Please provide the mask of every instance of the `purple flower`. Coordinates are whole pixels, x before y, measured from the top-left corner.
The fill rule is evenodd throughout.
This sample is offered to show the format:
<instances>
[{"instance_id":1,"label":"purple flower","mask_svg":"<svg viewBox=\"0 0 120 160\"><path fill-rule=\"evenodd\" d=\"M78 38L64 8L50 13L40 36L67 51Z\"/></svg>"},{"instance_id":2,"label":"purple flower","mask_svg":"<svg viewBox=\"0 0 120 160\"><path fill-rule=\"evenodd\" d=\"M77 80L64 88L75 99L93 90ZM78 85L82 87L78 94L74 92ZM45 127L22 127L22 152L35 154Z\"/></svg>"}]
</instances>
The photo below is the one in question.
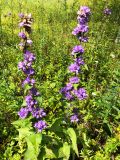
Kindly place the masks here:
<instances>
[{"instance_id":1,"label":"purple flower","mask_svg":"<svg viewBox=\"0 0 120 160\"><path fill-rule=\"evenodd\" d=\"M35 84L35 80L34 79L30 79L30 77L27 77L23 82L22 84L23 88L25 84L34 85Z\"/></svg>"},{"instance_id":2,"label":"purple flower","mask_svg":"<svg viewBox=\"0 0 120 160\"><path fill-rule=\"evenodd\" d=\"M19 17L22 18L24 18L24 14L23 13L19 13Z\"/></svg>"},{"instance_id":3,"label":"purple flower","mask_svg":"<svg viewBox=\"0 0 120 160\"><path fill-rule=\"evenodd\" d=\"M19 62L18 64L18 68L24 70L26 69L26 67L24 63L25 62Z\"/></svg>"},{"instance_id":4,"label":"purple flower","mask_svg":"<svg viewBox=\"0 0 120 160\"><path fill-rule=\"evenodd\" d=\"M77 77L72 77L69 79L70 83L75 84L75 83L79 83L80 79Z\"/></svg>"},{"instance_id":5,"label":"purple flower","mask_svg":"<svg viewBox=\"0 0 120 160\"><path fill-rule=\"evenodd\" d=\"M68 68L70 72L75 72L77 75L80 70L80 66L76 63L72 63L74 64L71 64Z\"/></svg>"},{"instance_id":6,"label":"purple flower","mask_svg":"<svg viewBox=\"0 0 120 160\"><path fill-rule=\"evenodd\" d=\"M88 20L88 17L82 17L78 16L77 19L79 24L84 25L88 22L89 18Z\"/></svg>"},{"instance_id":7,"label":"purple flower","mask_svg":"<svg viewBox=\"0 0 120 160\"><path fill-rule=\"evenodd\" d=\"M33 100L32 96L30 95L28 95L25 97L26 103L28 103Z\"/></svg>"},{"instance_id":8,"label":"purple flower","mask_svg":"<svg viewBox=\"0 0 120 160\"><path fill-rule=\"evenodd\" d=\"M34 54L27 50L24 55L24 59L30 62L34 61L36 58Z\"/></svg>"},{"instance_id":9,"label":"purple flower","mask_svg":"<svg viewBox=\"0 0 120 160\"><path fill-rule=\"evenodd\" d=\"M72 32L73 35L79 35L77 34L88 32L88 26L86 25L79 25L75 28L74 29Z\"/></svg>"},{"instance_id":10,"label":"purple flower","mask_svg":"<svg viewBox=\"0 0 120 160\"><path fill-rule=\"evenodd\" d=\"M36 122L34 126L38 131L39 132L43 132L41 131L47 127L47 126L46 122L42 120L41 120L37 122Z\"/></svg>"},{"instance_id":11,"label":"purple flower","mask_svg":"<svg viewBox=\"0 0 120 160\"><path fill-rule=\"evenodd\" d=\"M20 22L19 25L19 27L23 27L24 26L24 22Z\"/></svg>"},{"instance_id":12,"label":"purple flower","mask_svg":"<svg viewBox=\"0 0 120 160\"><path fill-rule=\"evenodd\" d=\"M33 99L32 95L29 95L25 97L25 100L27 104L28 108L30 108L37 104L37 101L34 99Z\"/></svg>"},{"instance_id":13,"label":"purple flower","mask_svg":"<svg viewBox=\"0 0 120 160\"><path fill-rule=\"evenodd\" d=\"M18 35L20 38L25 39L26 39L26 36L24 32L20 32Z\"/></svg>"},{"instance_id":14,"label":"purple flower","mask_svg":"<svg viewBox=\"0 0 120 160\"><path fill-rule=\"evenodd\" d=\"M35 72L33 68L29 68L25 70L24 69L24 73L28 75L28 76L33 75L34 75Z\"/></svg>"},{"instance_id":15,"label":"purple flower","mask_svg":"<svg viewBox=\"0 0 120 160\"><path fill-rule=\"evenodd\" d=\"M60 93L65 93L66 91L66 87L64 87L60 89Z\"/></svg>"},{"instance_id":16,"label":"purple flower","mask_svg":"<svg viewBox=\"0 0 120 160\"><path fill-rule=\"evenodd\" d=\"M104 14L107 15L111 15L111 10L109 8L105 8L104 10Z\"/></svg>"},{"instance_id":17,"label":"purple flower","mask_svg":"<svg viewBox=\"0 0 120 160\"><path fill-rule=\"evenodd\" d=\"M79 11L76 13L81 16L85 16L85 17L90 15L91 13L90 8L86 6L81 6Z\"/></svg>"},{"instance_id":18,"label":"purple flower","mask_svg":"<svg viewBox=\"0 0 120 160\"><path fill-rule=\"evenodd\" d=\"M67 83L65 89L67 90L65 91L70 91L73 87L71 83Z\"/></svg>"},{"instance_id":19,"label":"purple flower","mask_svg":"<svg viewBox=\"0 0 120 160\"><path fill-rule=\"evenodd\" d=\"M72 94L69 92L67 92L64 94L66 99L68 100L72 100L73 98Z\"/></svg>"},{"instance_id":20,"label":"purple flower","mask_svg":"<svg viewBox=\"0 0 120 160\"><path fill-rule=\"evenodd\" d=\"M88 42L88 37L79 37L80 42L86 42L84 43Z\"/></svg>"},{"instance_id":21,"label":"purple flower","mask_svg":"<svg viewBox=\"0 0 120 160\"><path fill-rule=\"evenodd\" d=\"M46 116L46 113L45 113L43 108L38 108L40 107L33 109L32 112L33 117L38 118L36 119L41 118Z\"/></svg>"},{"instance_id":22,"label":"purple flower","mask_svg":"<svg viewBox=\"0 0 120 160\"><path fill-rule=\"evenodd\" d=\"M80 121L79 120L77 115L75 115L77 114L73 115L70 117L70 121L73 123Z\"/></svg>"},{"instance_id":23,"label":"purple flower","mask_svg":"<svg viewBox=\"0 0 120 160\"><path fill-rule=\"evenodd\" d=\"M22 84L23 88L25 84L30 84L31 82L30 77L27 77L23 82Z\"/></svg>"},{"instance_id":24,"label":"purple flower","mask_svg":"<svg viewBox=\"0 0 120 160\"><path fill-rule=\"evenodd\" d=\"M18 113L19 117L23 119L26 118L27 114L28 116L28 112L27 108L21 108L19 112Z\"/></svg>"},{"instance_id":25,"label":"purple flower","mask_svg":"<svg viewBox=\"0 0 120 160\"><path fill-rule=\"evenodd\" d=\"M82 100L87 98L86 90L83 88L79 88L78 90L74 90L73 92L77 97L79 100Z\"/></svg>"},{"instance_id":26,"label":"purple flower","mask_svg":"<svg viewBox=\"0 0 120 160\"><path fill-rule=\"evenodd\" d=\"M73 87L71 83L67 83L65 87L63 87L60 91L60 93L67 93L65 92L69 91L73 89Z\"/></svg>"},{"instance_id":27,"label":"purple flower","mask_svg":"<svg viewBox=\"0 0 120 160\"><path fill-rule=\"evenodd\" d=\"M84 62L82 58L77 58L73 60L79 65L84 65Z\"/></svg>"},{"instance_id":28,"label":"purple flower","mask_svg":"<svg viewBox=\"0 0 120 160\"><path fill-rule=\"evenodd\" d=\"M30 90L30 94L34 95L32 96L37 96L41 94L36 90L38 89L34 88L31 88Z\"/></svg>"},{"instance_id":29,"label":"purple flower","mask_svg":"<svg viewBox=\"0 0 120 160\"><path fill-rule=\"evenodd\" d=\"M80 54L84 53L84 48L80 45L78 45L74 47L72 51L71 55L74 55L76 53L82 53Z\"/></svg>"},{"instance_id":30,"label":"purple flower","mask_svg":"<svg viewBox=\"0 0 120 160\"><path fill-rule=\"evenodd\" d=\"M35 82L35 79L31 79L31 85L35 84L36 80Z\"/></svg>"}]
</instances>

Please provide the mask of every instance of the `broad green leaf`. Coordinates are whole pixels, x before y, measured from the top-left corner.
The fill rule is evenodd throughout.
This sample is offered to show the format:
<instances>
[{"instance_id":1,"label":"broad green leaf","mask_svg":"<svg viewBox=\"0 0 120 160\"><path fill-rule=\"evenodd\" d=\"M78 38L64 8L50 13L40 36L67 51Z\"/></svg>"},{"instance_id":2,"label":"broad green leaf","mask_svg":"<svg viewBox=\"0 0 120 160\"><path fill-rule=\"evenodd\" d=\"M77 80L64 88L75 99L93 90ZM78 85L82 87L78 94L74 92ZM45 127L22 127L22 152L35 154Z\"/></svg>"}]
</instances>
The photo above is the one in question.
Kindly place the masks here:
<instances>
[{"instance_id":1,"label":"broad green leaf","mask_svg":"<svg viewBox=\"0 0 120 160\"><path fill-rule=\"evenodd\" d=\"M46 155L45 153L45 158L54 159L52 158L57 158L53 150L49 148L46 147L45 149Z\"/></svg>"},{"instance_id":2,"label":"broad green leaf","mask_svg":"<svg viewBox=\"0 0 120 160\"><path fill-rule=\"evenodd\" d=\"M33 134L30 135L26 138L27 144L28 147L26 152L25 153L24 160L37 160L37 158L39 154L41 141L42 139L42 134L38 133L40 134L31 133Z\"/></svg>"},{"instance_id":3,"label":"broad green leaf","mask_svg":"<svg viewBox=\"0 0 120 160\"><path fill-rule=\"evenodd\" d=\"M29 118L24 119L20 119L18 120L13 122L12 124L17 128L29 128L30 129L32 125L31 125L30 121L31 117Z\"/></svg>"},{"instance_id":4,"label":"broad green leaf","mask_svg":"<svg viewBox=\"0 0 120 160\"><path fill-rule=\"evenodd\" d=\"M25 127L27 128L22 128L18 129L19 133L19 137L20 139L25 138L25 137L30 135L31 134L33 133L28 129L30 128Z\"/></svg>"},{"instance_id":5,"label":"broad green leaf","mask_svg":"<svg viewBox=\"0 0 120 160\"><path fill-rule=\"evenodd\" d=\"M62 127L60 125L63 119L64 118L60 118L56 119L54 123L52 125L50 129L51 130L54 132L62 132Z\"/></svg>"},{"instance_id":6,"label":"broad green leaf","mask_svg":"<svg viewBox=\"0 0 120 160\"><path fill-rule=\"evenodd\" d=\"M77 155L78 157L79 155L77 145L77 139L76 134L73 128L68 128L67 132L70 137L70 138L72 142L72 147L75 152Z\"/></svg>"},{"instance_id":7,"label":"broad green leaf","mask_svg":"<svg viewBox=\"0 0 120 160\"><path fill-rule=\"evenodd\" d=\"M64 146L60 148L59 151L59 157L58 158L64 157L63 158L65 159L63 160L68 160L70 156L70 144L69 146L67 142L66 142L62 145Z\"/></svg>"}]
</instances>

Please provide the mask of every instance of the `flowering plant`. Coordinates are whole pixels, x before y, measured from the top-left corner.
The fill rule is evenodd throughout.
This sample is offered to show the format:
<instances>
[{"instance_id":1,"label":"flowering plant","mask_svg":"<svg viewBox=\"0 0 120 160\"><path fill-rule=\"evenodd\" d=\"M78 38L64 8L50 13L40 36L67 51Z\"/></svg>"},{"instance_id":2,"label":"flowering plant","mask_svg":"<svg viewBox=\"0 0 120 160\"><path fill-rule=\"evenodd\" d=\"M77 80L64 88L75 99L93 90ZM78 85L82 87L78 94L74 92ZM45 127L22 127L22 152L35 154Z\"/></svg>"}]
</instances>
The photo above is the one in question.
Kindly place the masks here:
<instances>
[{"instance_id":1,"label":"flowering plant","mask_svg":"<svg viewBox=\"0 0 120 160\"><path fill-rule=\"evenodd\" d=\"M72 32L72 34L76 36L80 42L80 45L76 45L72 50L71 56L72 56L74 62L68 67L69 72L72 73L73 76L69 78L69 82L67 83L65 87L62 88L60 92L64 95L67 100L72 101L76 99L77 98L78 100L82 100L86 99L88 95L87 94L85 88L80 86L79 85L80 80L79 75L81 72L81 66L84 65L84 61L82 55L83 55L85 51L83 46L82 45L83 42L88 42L88 37L86 36L86 32L87 34L89 28L87 24L89 20L91 13L90 9L86 6L81 6L78 12L77 13L78 15L77 19L78 23L77 25ZM77 114L76 111L74 112L75 109L73 109L73 114L70 118L70 120L72 123L77 122L79 121L78 116L79 116L77 111Z\"/></svg>"},{"instance_id":2,"label":"flowering plant","mask_svg":"<svg viewBox=\"0 0 120 160\"><path fill-rule=\"evenodd\" d=\"M30 39L31 27L33 20L32 16L31 14L25 15L22 13L20 13L19 16L21 20L19 24L19 27L23 29L22 30L18 35L21 39L21 41L19 45L21 50L23 51L23 61L19 62L18 66L19 70L22 70L25 76L25 78L22 83L22 85L23 89L26 85L30 87L29 88L27 91L27 95L24 98L25 102L25 106L22 106L22 107L18 113L19 117L22 119L26 118L29 114L31 114L33 118L34 118L36 122L35 121L34 127L38 130L36 131L40 132L47 127L46 121L42 120L42 118L46 116L46 114L43 108L40 108L36 99L35 98L40 95L35 86L35 80L33 77L35 73L35 71L32 66L33 62L35 61L36 57L29 49L30 48L32 44L32 40Z\"/></svg>"}]
</instances>

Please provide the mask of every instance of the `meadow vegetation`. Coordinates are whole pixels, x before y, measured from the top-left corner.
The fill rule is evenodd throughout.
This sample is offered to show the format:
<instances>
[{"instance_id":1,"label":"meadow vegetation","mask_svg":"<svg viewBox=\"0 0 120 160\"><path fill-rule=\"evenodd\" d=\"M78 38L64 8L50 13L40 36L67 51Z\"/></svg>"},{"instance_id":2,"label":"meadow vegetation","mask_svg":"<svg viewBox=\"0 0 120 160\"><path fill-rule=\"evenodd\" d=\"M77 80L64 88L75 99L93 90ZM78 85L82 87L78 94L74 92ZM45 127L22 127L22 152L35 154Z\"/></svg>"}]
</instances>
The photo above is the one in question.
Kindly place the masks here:
<instances>
[{"instance_id":1,"label":"meadow vegetation","mask_svg":"<svg viewBox=\"0 0 120 160\"><path fill-rule=\"evenodd\" d=\"M1 0L0 5L0 91L0 160L42 160L46 159L61 160L120 160L120 84L120 29L120 4L119 0L111 0L107 1L103 0L34 0ZM46 115L45 119L48 125L48 126L42 133L38 133L33 129L32 124L35 120L31 120L31 116L25 119L19 119L18 113L23 103L23 98L24 92L21 86L23 78L22 72L18 70L18 64L22 59L22 53L18 45L20 41L18 34L20 30L18 26L19 20L18 13L31 13L33 18L31 38L33 42L31 49L36 56L36 60L34 64L36 85L41 95L37 99L39 103L44 109L46 111ZM75 45L79 45L79 41L72 34L73 29L77 26L77 12L80 7L86 5L91 9L91 15L89 23L89 31L88 33L89 41L83 45L85 49L84 58L85 64L82 68L82 73L80 76L80 84L84 86L88 95L87 99L83 101L77 100L71 103L63 98L63 96L60 92L61 88L64 87L70 76L68 68L72 61L71 54L72 49ZM80 114L78 123L71 123L68 117L72 112L71 105L78 109ZM105 7L111 8L111 15L105 16L103 12Z\"/></svg>"}]
</instances>

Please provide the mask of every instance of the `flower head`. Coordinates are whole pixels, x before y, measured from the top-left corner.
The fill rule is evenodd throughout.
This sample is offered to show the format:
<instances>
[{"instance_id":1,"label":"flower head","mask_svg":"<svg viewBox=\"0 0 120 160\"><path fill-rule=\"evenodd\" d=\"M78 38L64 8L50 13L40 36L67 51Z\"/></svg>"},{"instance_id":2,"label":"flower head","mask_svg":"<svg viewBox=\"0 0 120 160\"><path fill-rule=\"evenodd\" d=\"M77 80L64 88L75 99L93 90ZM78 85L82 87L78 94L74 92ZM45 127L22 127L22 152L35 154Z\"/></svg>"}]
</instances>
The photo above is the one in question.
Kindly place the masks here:
<instances>
[{"instance_id":1,"label":"flower head","mask_svg":"<svg viewBox=\"0 0 120 160\"><path fill-rule=\"evenodd\" d=\"M79 83L80 79L77 77L72 77L69 79L70 83L74 84L75 83Z\"/></svg>"},{"instance_id":2,"label":"flower head","mask_svg":"<svg viewBox=\"0 0 120 160\"><path fill-rule=\"evenodd\" d=\"M85 16L85 17L90 15L91 13L90 8L86 6L81 6L78 12L76 13L81 16Z\"/></svg>"},{"instance_id":3,"label":"flower head","mask_svg":"<svg viewBox=\"0 0 120 160\"><path fill-rule=\"evenodd\" d=\"M43 132L41 131L47 127L47 126L46 122L42 120L41 120L37 122L36 122L34 126L38 131L39 132Z\"/></svg>"},{"instance_id":4,"label":"flower head","mask_svg":"<svg viewBox=\"0 0 120 160\"><path fill-rule=\"evenodd\" d=\"M18 35L20 38L25 39L26 39L26 34L24 32L20 32Z\"/></svg>"},{"instance_id":5,"label":"flower head","mask_svg":"<svg viewBox=\"0 0 120 160\"><path fill-rule=\"evenodd\" d=\"M88 26L86 25L82 25L80 24L75 28L74 29L72 32L73 35L77 35L83 33L88 32Z\"/></svg>"},{"instance_id":6,"label":"flower head","mask_svg":"<svg viewBox=\"0 0 120 160\"><path fill-rule=\"evenodd\" d=\"M33 62L36 58L34 54L27 50L26 50L24 55L24 59L30 62Z\"/></svg>"},{"instance_id":7,"label":"flower head","mask_svg":"<svg viewBox=\"0 0 120 160\"><path fill-rule=\"evenodd\" d=\"M34 108L32 111L32 116L38 119L39 118L41 118L46 116L46 113L45 113L43 108L42 108L36 107L38 108Z\"/></svg>"},{"instance_id":8,"label":"flower head","mask_svg":"<svg viewBox=\"0 0 120 160\"><path fill-rule=\"evenodd\" d=\"M65 92L65 98L68 100L72 100L73 99L73 95L69 92Z\"/></svg>"},{"instance_id":9,"label":"flower head","mask_svg":"<svg viewBox=\"0 0 120 160\"><path fill-rule=\"evenodd\" d=\"M74 55L77 53L79 53L83 54L84 52L84 48L80 45L78 45L74 47L71 54Z\"/></svg>"},{"instance_id":10,"label":"flower head","mask_svg":"<svg viewBox=\"0 0 120 160\"><path fill-rule=\"evenodd\" d=\"M80 70L80 66L75 62L76 63L71 64L68 68L70 72L75 72L77 75Z\"/></svg>"},{"instance_id":11,"label":"flower head","mask_svg":"<svg viewBox=\"0 0 120 160\"><path fill-rule=\"evenodd\" d=\"M79 120L77 115L75 114L71 116L70 119L71 122L74 123L76 122L76 124Z\"/></svg>"},{"instance_id":12,"label":"flower head","mask_svg":"<svg viewBox=\"0 0 120 160\"><path fill-rule=\"evenodd\" d=\"M27 108L21 108L19 112L18 113L18 114L22 120L23 119L26 118L27 114L28 116L28 112Z\"/></svg>"},{"instance_id":13,"label":"flower head","mask_svg":"<svg viewBox=\"0 0 120 160\"><path fill-rule=\"evenodd\" d=\"M78 90L74 90L73 92L79 100L83 100L87 98L86 90L83 88L79 88Z\"/></svg>"},{"instance_id":14,"label":"flower head","mask_svg":"<svg viewBox=\"0 0 120 160\"><path fill-rule=\"evenodd\" d=\"M75 62L79 65L84 65L84 60L83 59L79 57L79 58L74 59Z\"/></svg>"}]
</instances>

